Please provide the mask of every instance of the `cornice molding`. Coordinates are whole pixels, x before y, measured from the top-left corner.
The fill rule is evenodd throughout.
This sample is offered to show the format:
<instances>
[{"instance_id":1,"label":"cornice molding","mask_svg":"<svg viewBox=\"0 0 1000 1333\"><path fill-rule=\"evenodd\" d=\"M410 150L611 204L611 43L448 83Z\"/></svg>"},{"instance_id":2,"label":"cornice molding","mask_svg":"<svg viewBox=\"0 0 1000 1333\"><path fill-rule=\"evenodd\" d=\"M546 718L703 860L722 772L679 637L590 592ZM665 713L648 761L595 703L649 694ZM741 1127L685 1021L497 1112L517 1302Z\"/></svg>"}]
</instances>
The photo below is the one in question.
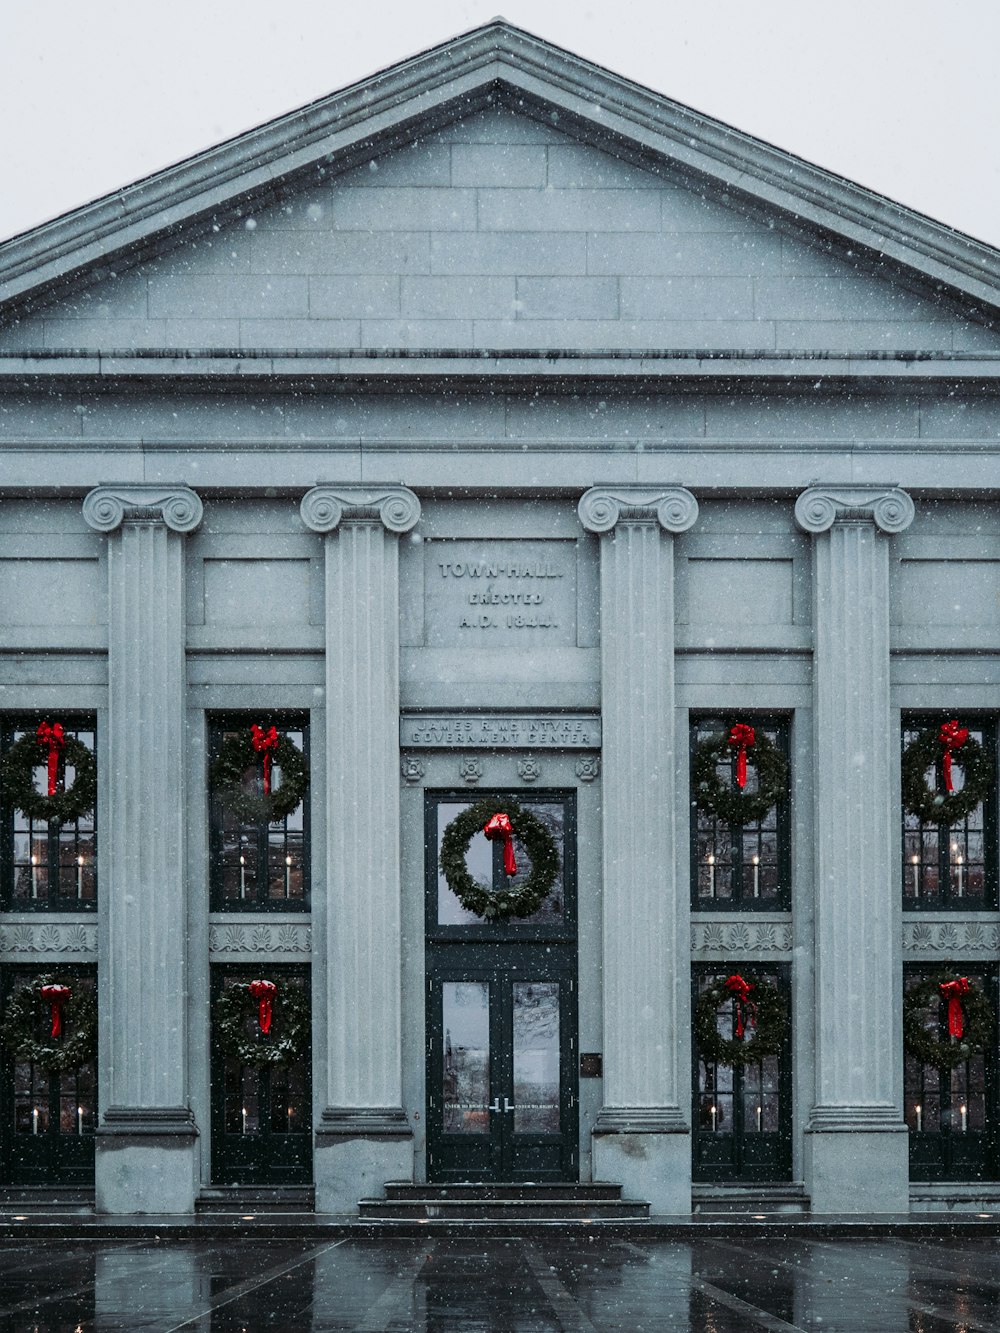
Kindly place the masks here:
<instances>
[{"instance_id":1,"label":"cornice molding","mask_svg":"<svg viewBox=\"0 0 1000 1333\"><path fill-rule=\"evenodd\" d=\"M142 483L128 486L102 485L90 491L83 501L83 516L88 525L102 533L110 533L131 519L161 522L173 531L182 534L190 533L200 525L203 515L202 502L195 492L182 484L168 487Z\"/></svg>"},{"instance_id":2,"label":"cornice molding","mask_svg":"<svg viewBox=\"0 0 1000 1333\"><path fill-rule=\"evenodd\" d=\"M410 531L419 520L421 509L418 497L406 487L392 486L370 488L317 485L304 496L300 508L302 520L312 531L325 534L333 531L342 524L381 522L388 531L399 534Z\"/></svg>"},{"instance_id":3,"label":"cornice molding","mask_svg":"<svg viewBox=\"0 0 1000 1333\"><path fill-rule=\"evenodd\" d=\"M584 494L578 505L578 517L586 531L601 534L611 532L620 521L658 523L663 530L674 534L684 532L693 526L698 516L698 503L691 491L679 486L664 488L618 486L611 488L593 487Z\"/></svg>"},{"instance_id":4,"label":"cornice molding","mask_svg":"<svg viewBox=\"0 0 1000 1333\"><path fill-rule=\"evenodd\" d=\"M916 514L913 501L907 492L895 485L846 486L812 486L798 497L794 508L795 521L801 530L815 535L826 532L836 523L873 523L886 534L896 534L908 529Z\"/></svg>"}]
</instances>

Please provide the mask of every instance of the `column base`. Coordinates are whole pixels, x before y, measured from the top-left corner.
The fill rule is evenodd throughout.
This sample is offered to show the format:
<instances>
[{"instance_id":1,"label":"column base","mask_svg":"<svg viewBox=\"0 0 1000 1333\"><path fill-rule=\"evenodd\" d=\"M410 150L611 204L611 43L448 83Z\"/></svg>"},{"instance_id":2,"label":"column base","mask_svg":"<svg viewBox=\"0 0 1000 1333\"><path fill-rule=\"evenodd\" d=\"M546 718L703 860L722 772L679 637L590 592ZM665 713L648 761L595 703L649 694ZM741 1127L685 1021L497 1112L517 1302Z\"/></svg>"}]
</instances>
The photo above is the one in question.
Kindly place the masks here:
<instances>
[{"instance_id":1,"label":"column base","mask_svg":"<svg viewBox=\"0 0 1000 1333\"><path fill-rule=\"evenodd\" d=\"M909 1155L907 1128L892 1108L870 1107L816 1107L804 1136L806 1186L809 1194L811 1211L815 1214L860 1214L883 1213L904 1214L909 1212Z\"/></svg>"},{"instance_id":2,"label":"column base","mask_svg":"<svg viewBox=\"0 0 1000 1333\"><path fill-rule=\"evenodd\" d=\"M386 1181L413 1181L413 1134L402 1108L326 1108L316 1131L315 1174L315 1206L318 1213L356 1215L360 1198L381 1197Z\"/></svg>"},{"instance_id":3,"label":"column base","mask_svg":"<svg viewBox=\"0 0 1000 1333\"><path fill-rule=\"evenodd\" d=\"M101 1213L122 1214L193 1214L200 1166L197 1150L198 1131L189 1108L151 1108L108 1108L96 1132L95 1155L96 1210Z\"/></svg>"},{"instance_id":4,"label":"column base","mask_svg":"<svg viewBox=\"0 0 1000 1333\"><path fill-rule=\"evenodd\" d=\"M654 1216L686 1215L691 1213L691 1142L689 1129L677 1107L656 1108L603 1108L592 1132L593 1179L622 1184L624 1198L647 1201Z\"/></svg>"}]
</instances>

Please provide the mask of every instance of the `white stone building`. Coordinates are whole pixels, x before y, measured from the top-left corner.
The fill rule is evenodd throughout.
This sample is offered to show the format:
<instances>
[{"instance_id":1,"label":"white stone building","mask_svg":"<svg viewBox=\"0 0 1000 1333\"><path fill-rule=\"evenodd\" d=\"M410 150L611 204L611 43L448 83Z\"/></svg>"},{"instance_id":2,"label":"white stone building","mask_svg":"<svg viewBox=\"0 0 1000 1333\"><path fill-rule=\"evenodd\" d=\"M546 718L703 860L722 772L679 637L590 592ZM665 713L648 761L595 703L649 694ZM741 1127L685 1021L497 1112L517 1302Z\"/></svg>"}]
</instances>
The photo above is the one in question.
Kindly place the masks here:
<instances>
[{"instance_id":1,"label":"white stone building","mask_svg":"<svg viewBox=\"0 0 1000 1333\"><path fill-rule=\"evenodd\" d=\"M1000 254L498 21L0 246L0 719L4 745L55 720L97 753L97 812L77 821L27 820L4 791L0 965L5 996L47 975L98 996L97 1058L74 1073L8 1060L0 1114L4 1187L89 1188L104 1212L189 1212L210 1189L314 1186L318 1211L349 1214L390 1181L610 1181L667 1215L719 1197L845 1213L984 1205L1000 1174L996 1037L949 1073L903 1056L903 986L942 971L967 976L996 1009L1000 935L996 782L972 812L944 829L902 814L902 741L955 717L980 741L992 775L1000 701ZM538 914L494 925L462 909L437 865L443 829L470 804L513 797L538 816L561 855L558 880ZM741 721L786 754L788 795L756 823L722 824L693 808L690 763L697 745ZM288 732L309 766L306 801L284 820L238 820L212 799L210 765L224 739L258 725ZM311 1039L301 1059L263 1069L224 1058L212 997L254 977L288 988L310 997ZM735 1070L705 1058L692 1039L693 1004L707 984L747 972L786 997L781 1051ZM471 873L506 887L500 844L475 839Z\"/></svg>"}]
</instances>

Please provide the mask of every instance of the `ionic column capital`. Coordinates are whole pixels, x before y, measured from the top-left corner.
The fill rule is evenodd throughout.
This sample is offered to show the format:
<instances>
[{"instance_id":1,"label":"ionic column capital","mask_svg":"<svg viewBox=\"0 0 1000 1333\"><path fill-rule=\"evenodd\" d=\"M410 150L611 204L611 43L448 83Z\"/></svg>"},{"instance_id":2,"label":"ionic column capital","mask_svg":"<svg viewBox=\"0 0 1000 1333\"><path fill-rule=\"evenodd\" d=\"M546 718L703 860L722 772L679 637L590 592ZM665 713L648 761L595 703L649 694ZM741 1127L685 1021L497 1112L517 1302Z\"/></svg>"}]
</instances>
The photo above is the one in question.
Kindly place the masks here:
<instances>
[{"instance_id":1,"label":"ionic column capital","mask_svg":"<svg viewBox=\"0 0 1000 1333\"><path fill-rule=\"evenodd\" d=\"M794 511L796 523L803 531L814 534L826 532L837 522L873 522L883 533L892 534L904 531L912 523L915 513L913 501L907 492L895 485L864 485L843 487L818 485L810 487L797 498Z\"/></svg>"},{"instance_id":2,"label":"ionic column capital","mask_svg":"<svg viewBox=\"0 0 1000 1333\"><path fill-rule=\"evenodd\" d=\"M174 532L185 534L194 530L201 524L203 513L202 501L195 492L183 484L166 486L153 484L137 483L125 486L101 485L89 492L83 503L83 515L87 524L99 532L110 533L132 518L161 522Z\"/></svg>"},{"instance_id":3,"label":"ionic column capital","mask_svg":"<svg viewBox=\"0 0 1000 1333\"><path fill-rule=\"evenodd\" d=\"M650 488L624 485L611 488L593 487L584 494L578 505L578 515L583 526L587 531L604 534L611 531L621 521L657 523L667 532L680 533L692 527L698 516L698 503L693 494L684 487Z\"/></svg>"},{"instance_id":4,"label":"ionic column capital","mask_svg":"<svg viewBox=\"0 0 1000 1333\"><path fill-rule=\"evenodd\" d=\"M311 530L321 533L329 533L344 523L381 522L388 531L399 534L410 531L419 520L421 509L418 497L408 488L400 486L379 486L373 488L317 485L304 496L300 508L302 520Z\"/></svg>"}]
</instances>

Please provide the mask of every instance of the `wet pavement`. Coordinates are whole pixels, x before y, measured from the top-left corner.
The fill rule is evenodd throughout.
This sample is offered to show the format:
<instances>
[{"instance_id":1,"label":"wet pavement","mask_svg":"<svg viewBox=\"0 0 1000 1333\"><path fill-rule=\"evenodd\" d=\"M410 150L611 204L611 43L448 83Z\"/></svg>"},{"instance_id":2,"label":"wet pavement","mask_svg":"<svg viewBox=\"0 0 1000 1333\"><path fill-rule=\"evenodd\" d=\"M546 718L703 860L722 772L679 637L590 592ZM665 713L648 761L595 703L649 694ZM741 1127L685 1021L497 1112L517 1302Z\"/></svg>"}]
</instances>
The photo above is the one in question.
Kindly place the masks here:
<instances>
[{"instance_id":1,"label":"wet pavement","mask_svg":"<svg viewBox=\"0 0 1000 1333\"><path fill-rule=\"evenodd\" d=\"M727 1237L631 1240L607 1236L499 1238L264 1240L251 1233L231 1240L5 1241L0 1256L0 1333L87 1333L91 1330L221 1333L285 1330L392 1333L655 1333L661 1329L732 1333L754 1330L823 1330L828 1333L930 1333L1000 1329L1000 1245L995 1237L975 1236L826 1240L815 1237L743 1234L737 1220Z\"/></svg>"}]
</instances>

